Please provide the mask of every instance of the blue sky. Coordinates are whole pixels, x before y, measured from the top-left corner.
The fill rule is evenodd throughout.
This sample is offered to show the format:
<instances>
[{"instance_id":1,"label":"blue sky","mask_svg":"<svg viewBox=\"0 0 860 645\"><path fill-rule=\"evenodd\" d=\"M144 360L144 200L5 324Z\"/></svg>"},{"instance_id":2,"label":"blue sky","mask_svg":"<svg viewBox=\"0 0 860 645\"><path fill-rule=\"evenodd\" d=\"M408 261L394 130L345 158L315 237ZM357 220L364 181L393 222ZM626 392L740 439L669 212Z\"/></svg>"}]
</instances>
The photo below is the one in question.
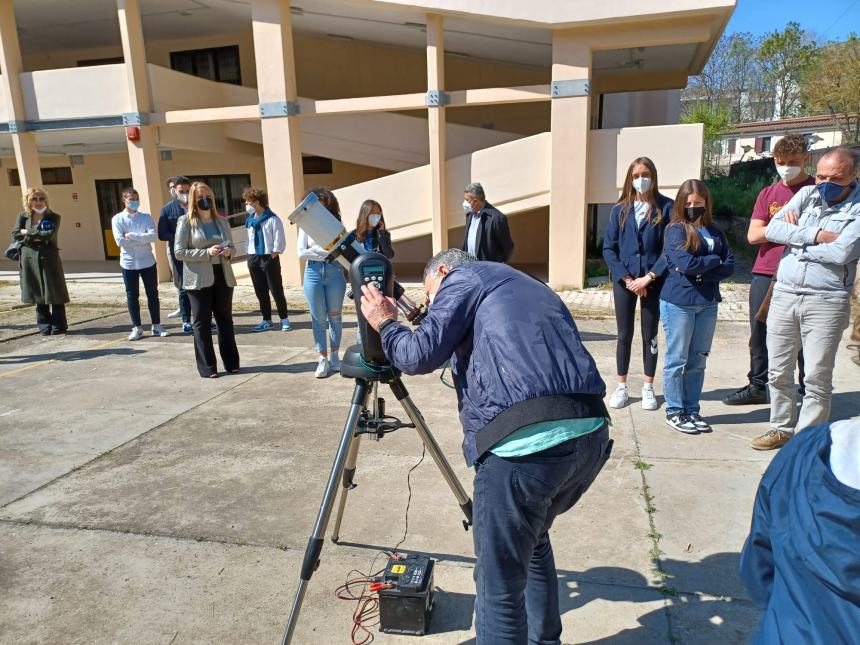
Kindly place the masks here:
<instances>
[{"instance_id":1,"label":"blue sky","mask_svg":"<svg viewBox=\"0 0 860 645\"><path fill-rule=\"evenodd\" d=\"M860 35L860 0L780 0L776 2L768 0L737 0L737 6L725 33L749 31L756 35L763 35L770 32L783 29L786 23L791 20L799 22L803 28L811 30L828 40L844 40L852 31Z\"/></svg>"}]
</instances>

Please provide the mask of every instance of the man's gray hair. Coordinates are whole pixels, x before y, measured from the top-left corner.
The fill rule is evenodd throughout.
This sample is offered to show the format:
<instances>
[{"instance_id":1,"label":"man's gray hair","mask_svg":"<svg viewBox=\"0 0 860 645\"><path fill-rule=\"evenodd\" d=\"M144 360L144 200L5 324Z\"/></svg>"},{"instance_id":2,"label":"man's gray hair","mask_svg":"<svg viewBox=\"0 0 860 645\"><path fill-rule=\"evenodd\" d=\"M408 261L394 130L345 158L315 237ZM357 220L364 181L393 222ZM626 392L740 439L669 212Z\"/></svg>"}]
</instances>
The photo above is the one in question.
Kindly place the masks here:
<instances>
[{"instance_id":1,"label":"man's gray hair","mask_svg":"<svg viewBox=\"0 0 860 645\"><path fill-rule=\"evenodd\" d=\"M464 192L469 194L482 200L485 200L485 193L482 185L478 182L472 182L466 187Z\"/></svg>"},{"instance_id":2,"label":"man's gray hair","mask_svg":"<svg viewBox=\"0 0 860 645\"><path fill-rule=\"evenodd\" d=\"M837 158L850 162L852 172L856 175L860 169L860 153L852 148L847 146L837 146L827 151L820 159Z\"/></svg>"},{"instance_id":3,"label":"man's gray hair","mask_svg":"<svg viewBox=\"0 0 860 645\"><path fill-rule=\"evenodd\" d=\"M437 253L427 264L424 271L424 279L431 278L436 280L439 276L439 270L440 266L445 265L449 270L461 265L477 261L476 257L467 252L457 248L450 248Z\"/></svg>"}]
</instances>

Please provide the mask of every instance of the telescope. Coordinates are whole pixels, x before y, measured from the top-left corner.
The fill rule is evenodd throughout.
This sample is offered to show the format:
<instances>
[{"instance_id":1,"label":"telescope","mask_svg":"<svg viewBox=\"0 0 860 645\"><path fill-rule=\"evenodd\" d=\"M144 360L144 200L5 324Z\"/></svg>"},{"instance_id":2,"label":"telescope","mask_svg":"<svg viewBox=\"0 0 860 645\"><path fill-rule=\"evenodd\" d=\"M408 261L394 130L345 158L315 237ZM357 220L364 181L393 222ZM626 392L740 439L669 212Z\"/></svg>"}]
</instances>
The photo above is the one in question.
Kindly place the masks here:
<instances>
[{"instance_id":1,"label":"telescope","mask_svg":"<svg viewBox=\"0 0 860 645\"><path fill-rule=\"evenodd\" d=\"M338 262L349 274L360 328L362 344L348 347L341 361L341 376L355 379L355 386L347 418L314 527L307 545L301 569L299 583L281 645L288 645L292 640L307 587L312 575L319 565L323 542L340 483L341 491L331 539L337 543L348 492L356 487L355 476L360 437L366 433L379 440L387 433L403 428L414 428L449 486L466 518L462 524L467 531L472 522L472 502L431 433L420 411L412 401L398 371L385 356L379 334L368 324L361 310L361 286L374 286L384 295L395 299L398 309L407 321L417 325L426 315L426 310L406 296L404 288L395 280L392 263L384 255L366 251L356 238L354 231L348 233L342 223L324 207L316 194L310 193L288 218L329 254L325 261L329 263ZM385 401L377 396L378 383L387 384L412 422L407 424L385 413Z\"/></svg>"}]
</instances>

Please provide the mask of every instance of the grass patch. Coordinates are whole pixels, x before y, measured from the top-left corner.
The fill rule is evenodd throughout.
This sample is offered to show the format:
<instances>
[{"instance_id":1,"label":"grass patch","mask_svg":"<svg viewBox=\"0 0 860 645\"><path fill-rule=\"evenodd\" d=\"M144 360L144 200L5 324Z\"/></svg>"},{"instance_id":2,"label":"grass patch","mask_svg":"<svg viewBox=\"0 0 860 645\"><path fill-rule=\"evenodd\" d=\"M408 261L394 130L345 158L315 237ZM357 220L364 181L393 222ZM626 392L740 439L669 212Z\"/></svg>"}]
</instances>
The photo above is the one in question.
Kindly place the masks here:
<instances>
[{"instance_id":1,"label":"grass patch","mask_svg":"<svg viewBox=\"0 0 860 645\"><path fill-rule=\"evenodd\" d=\"M650 470L653 466L653 464L646 463L640 459L638 459L632 463L636 470L645 471Z\"/></svg>"}]
</instances>

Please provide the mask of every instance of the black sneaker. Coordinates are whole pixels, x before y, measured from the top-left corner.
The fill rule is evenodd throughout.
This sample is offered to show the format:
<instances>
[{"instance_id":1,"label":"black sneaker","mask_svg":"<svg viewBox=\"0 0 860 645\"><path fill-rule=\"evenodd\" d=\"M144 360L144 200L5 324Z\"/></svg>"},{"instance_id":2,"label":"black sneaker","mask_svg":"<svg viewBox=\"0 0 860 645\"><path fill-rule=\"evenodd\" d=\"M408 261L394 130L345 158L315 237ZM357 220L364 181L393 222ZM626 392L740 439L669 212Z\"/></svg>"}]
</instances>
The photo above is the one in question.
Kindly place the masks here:
<instances>
[{"instance_id":1,"label":"black sneaker","mask_svg":"<svg viewBox=\"0 0 860 645\"><path fill-rule=\"evenodd\" d=\"M688 419L692 422L696 429L701 433L708 433L712 432L712 427L697 413L693 413L688 415Z\"/></svg>"},{"instance_id":2,"label":"black sneaker","mask_svg":"<svg viewBox=\"0 0 860 645\"><path fill-rule=\"evenodd\" d=\"M744 387L722 398L722 402L727 405L755 405L768 403L767 393L766 389L750 385Z\"/></svg>"},{"instance_id":3,"label":"black sneaker","mask_svg":"<svg viewBox=\"0 0 860 645\"><path fill-rule=\"evenodd\" d=\"M686 413L684 411L667 414L666 419L666 424L681 432L688 434L697 434L699 431Z\"/></svg>"}]
</instances>

